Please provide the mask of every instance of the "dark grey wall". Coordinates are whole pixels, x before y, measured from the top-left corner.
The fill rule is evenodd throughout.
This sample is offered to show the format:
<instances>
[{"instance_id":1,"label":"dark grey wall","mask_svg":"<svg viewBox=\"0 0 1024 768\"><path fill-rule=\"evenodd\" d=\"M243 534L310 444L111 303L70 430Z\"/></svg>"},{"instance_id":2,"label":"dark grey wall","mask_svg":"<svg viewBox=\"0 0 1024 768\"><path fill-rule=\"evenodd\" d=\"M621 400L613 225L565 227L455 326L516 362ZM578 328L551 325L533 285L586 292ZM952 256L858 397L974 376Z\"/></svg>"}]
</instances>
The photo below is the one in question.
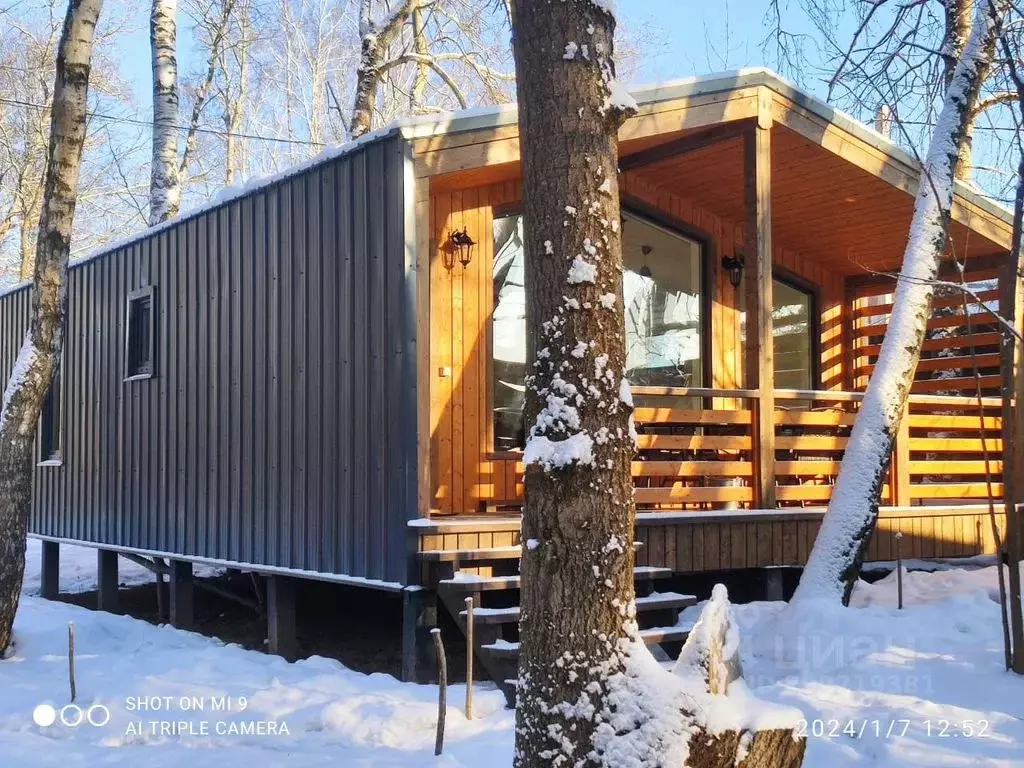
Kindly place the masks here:
<instances>
[{"instance_id":1,"label":"dark grey wall","mask_svg":"<svg viewBox=\"0 0 1024 768\"><path fill-rule=\"evenodd\" d=\"M36 468L32 533L155 551L393 581L406 581L406 520L416 516L414 293L406 243L405 142L397 136L381 139L70 269L68 326L63 363L63 466ZM152 380L123 382L126 294L145 285L155 286L157 370ZM0 298L0 367L9 373L27 323L28 289Z\"/></svg>"}]
</instances>

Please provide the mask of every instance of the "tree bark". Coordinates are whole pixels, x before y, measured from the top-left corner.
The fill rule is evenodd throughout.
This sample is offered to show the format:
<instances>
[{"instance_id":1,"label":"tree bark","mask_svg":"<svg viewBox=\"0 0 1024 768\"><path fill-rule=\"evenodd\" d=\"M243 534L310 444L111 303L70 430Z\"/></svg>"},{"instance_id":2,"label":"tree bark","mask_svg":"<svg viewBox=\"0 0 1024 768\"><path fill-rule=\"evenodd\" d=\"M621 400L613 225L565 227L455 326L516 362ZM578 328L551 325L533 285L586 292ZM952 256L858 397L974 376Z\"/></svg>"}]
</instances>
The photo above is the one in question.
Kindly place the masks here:
<instances>
[{"instance_id":1,"label":"tree bark","mask_svg":"<svg viewBox=\"0 0 1024 768\"><path fill-rule=\"evenodd\" d=\"M1010 667L1018 674L1024 674L1024 610L1021 599L1020 564L1024 554L1021 530L1021 505L1024 498L1024 457L1019 447L1024 436L1024 342L1005 332L1002 341L1003 364L1009 366L1009 381L1004 380L1002 393L1004 506L1006 518L1003 542L1007 558L1009 590L1007 603L1011 638L1009 644ZM1004 278L1012 281L1000 294L1000 310L1018 332L1024 329L1024 151L1018 160L1018 177L1015 197L1010 268ZM1013 51L1008 39L1004 37L1001 42L1008 69L1017 94L1019 115L1024 116L1024 75L1017 66L1019 52Z\"/></svg>"},{"instance_id":2,"label":"tree bark","mask_svg":"<svg viewBox=\"0 0 1024 768\"><path fill-rule=\"evenodd\" d=\"M881 350L851 434L828 509L792 603L796 604L816 598L848 601L877 518L881 487L889 467L894 439L912 385L926 331L940 258L946 251L955 168L969 119L994 50L1004 4L995 0L980 2L973 30L951 80L921 176L910 232Z\"/></svg>"},{"instance_id":3,"label":"tree bark","mask_svg":"<svg viewBox=\"0 0 1024 768\"><path fill-rule=\"evenodd\" d=\"M414 9L418 4L418 0L404 0L381 21L372 18L372 0L361 0L359 29L361 50L360 62L356 72L356 85L350 127L351 137L356 139L372 130L374 108L381 76L381 67L385 64L389 47Z\"/></svg>"},{"instance_id":4,"label":"tree bark","mask_svg":"<svg viewBox=\"0 0 1024 768\"><path fill-rule=\"evenodd\" d=\"M519 671L515 763L519 767L596 764L593 735L601 718L588 716L585 710L607 711L608 679L622 670L629 641L636 633L632 568L635 513L630 465L634 450L631 400L625 367L620 210L617 176L617 131L635 105L621 95L614 78L614 17L603 4L587 0L514 0L513 5L513 45L517 73L523 185L528 359L535 361L526 381L525 421L532 425L526 447L526 490L524 507Z\"/></svg>"},{"instance_id":5,"label":"tree bark","mask_svg":"<svg viewBox=\"0 0 1024 768\"><path fill-rule=\"evenodd\" d=\"M957 64L963 55L964 48L971 34L976 0L945 0L945 14L946 44L943 52L944 60L944 82L946 89L950 87ZM972 150L974 125L978 115L971 114L967 122L963 139L960 145L955 173L955 178L962 181L970 181L972 174L973 154Z\"/></svg>"},{"instance_id":6,"label":"tree bark","mask_svg":"<svg viewBox=\"0 0 1024 768\"><path fill-rule=\"evenodd\" d=\"M176 20L177 0L152 0L150 27L151 39L153 83L153 128L150 197L150 226L156 225L178 215L180 205L179 163L177 130L179 119L179 103L176 54Z\"/></svg>"},{"instance_id":7,"label":"tree bark","mask_svg":"<svg viewBox=\"0 0 1024 768\"><path fill-rule=\"evenodd\" d=\"M70 0L58 49L49 148L35 264L30 326L4 394L0 420L0 653L8 647L23 581L26 534L31 498L33 442L39 413L61 351L66 301L66 274L82 151L86 128L86 110L93 40L102 0Z\"/></svg>"}]
</instances>

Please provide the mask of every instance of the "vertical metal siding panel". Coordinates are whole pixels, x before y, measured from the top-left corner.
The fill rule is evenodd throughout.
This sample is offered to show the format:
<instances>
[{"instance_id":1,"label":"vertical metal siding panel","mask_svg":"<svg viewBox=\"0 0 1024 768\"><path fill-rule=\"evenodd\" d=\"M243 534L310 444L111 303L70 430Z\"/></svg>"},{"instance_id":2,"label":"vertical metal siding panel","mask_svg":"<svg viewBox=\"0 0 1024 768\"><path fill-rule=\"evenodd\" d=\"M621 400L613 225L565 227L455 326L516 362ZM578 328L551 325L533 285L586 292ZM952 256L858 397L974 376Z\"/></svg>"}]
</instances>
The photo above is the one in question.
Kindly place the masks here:
<instances>
[{"instance_id":1,"label":"vertical metal siding panel","mask_svg":"<svg viewBox=\"0 0 1024 768\"><path fill-rule=\"evenodd\" d=\"M266 241L270 250L268 257L269 274L268 297L269 320L267 329L269 377L267 383L267 405L265 413L269 421L267 429L268 461L266 475L266 504L264 513L265 553L266 562L280 562L282 535L282 487L281 478L283 470L282 456L283 452L280 409L283 362L282 287L281 218L282 202L281 187L269 190L266 208L267 220Z\"/></svg>"},{"instance_id":2,"label":"vertical metal siding panel","mask_svg":"<svg viewBox=\"0 0 1024 768\"><path fill-rule=\"evenodd\" d=\"M193 323L193 314L196 310L190 291L191 279L194 273L194 251L189 250L189 233L194 231L194 221L190 220L177 228L177 245L174 255L175 290L174 294L175 358L175 385L173 417L176 425L175 439L174 512L174 539L176 552L188 553L189 543L187 487L186 472L188 437L191 426L188 416L187 403L188 382L196 375L188 361L189 347L189 330Z\"/></svg>"},{"instance_id":3,"label":"vertical metal siding panel","mask_svg":"<svg viewBox=\"0 0 1024 768\"><path fill-rule=\"evenodd\" d=\"M242 420L242 351L244 342L241 324L241 309L244 301L242 292L241 223L242 201L237 201L228 208L230 225L230 259L224 259L230 280L230 291L227 295L230 311L230 375L229 408L222 416L224 432L228 439L228 466L225 471L229 481L229 503L223 507L222 514L229 515L228 540L222 547L223 556L238 561L242 560L241 496L240 473L241 449L244 434Z\"/></svg>"},{"instance_id":4,"label":"vertical metal siding panel","mask_svg":"<svg viewBox=\"0 0 1024 768\"><path fill-rule=\"evenodd\" d=\"M306 202L305 213L307 244L306 289L303 296L306 307L306 339L305 358L307 402L305 447L305 507L307 511L303 568L317 570L322 569L324 522L323 501L320 486L324 469L323 458L323 402L326 396L322 378L324 362L321 344L325 314L322 289L324 251L321 235L321 180L323 168L308 170L305 175Z\"/></svg>"},{"instance_id":5,"label":"vertical metal siding panel","mask_svg":"<svg viewBox=\"0 0 1024 768\"><path fill-rule=\"evenodd\" d=\"M157 548L162 551L171 551L171 538L169 534L173 523L171 517L173 487L169 481L169 473L172 469L173 455L172 449L175 429L169 418L170 404L174 397L171 387L173 371L170 360L173 353L172 326L173 322L172 287L170 278L169 255L173 246L174 229L164 230L159 239L153 271L156 284L159 321L156 330L159 352L157 358L157 398L156 409L159 450L156 467L158 480L154 485L159 521L158 535L156 540Z\"/></svg>"},{"instance_id":6,"label":"vertical metal siding panel","mask_svg":"<svg viewBox=\"0 0 1024 768\"><path fill-rule=\"evenodd\" d=\"M352 160L353 249L352 294L354 311L352 327L353 346L352 355L353 425L353 488L351 498L353 525L353 558L351 572L356 575L366 573L371 498L368 478L370 437L368 433L372 426L369 411L368 358L367 339L373 322L368 310L369 290L368 213L366 207L372 203L366 197L368 173L366 152L356 153Z\"/></svg>"},{"instance_id":7,"label":"vertical metal siding panel","mask_svg":"<svg viewBox=\"0 0 1024 768\"><path fill-rule=\"evenodd\" d=\"M215 519L216 542L213 549L214 557L226 558L231 534L231 443L233 427L230 422L231 407L232 349L231 301L232 291L231 259L230 255L231 211L238 205L233 203L219 209L217 213L218 233L218 246L216 268L217 280L217 325L216 330L218 375L216 379L217 399L213 414L217 452L216 495L213 499L212 514Z\"/></svg>"},{"instance_id":8,"label":"vertical metal siding panel","mask_svg":"<svg viewBox=\"0 0 1024 768\"><path fill-rule=\"evenodd\" d=\"M119 348L115 355L118 365L114 387L114 399L117 404L118 426L116 437L116 457L118 469L117 484L117 522L113 542L126 545L129 541L126 515L130 512L130 497L126 492L127 484L127 475L130 475L130 467L126 467L126 437L131 435L130 390L126 389L120 380L124 369L123 351ZM114 260L115 283L113 295L119 305L118 320L118 336L123 339L125 318L124 301L117 299L126 295L133 248L128 247L121 258Z\"/></svg>"},{"instance_id":9,"label":"vertical metal siding panel","mask_svg":"<svg viewBox=\"0 0 1024 768\"><path fill-rule=\"evenodd\" d=\"M248 416L253 426L253 440L249 481L252 486L250 511L248 523L252 527L251 548L251 562L259 562L265 559L267 487L267 469L269 461L267 446L267 421L269 417L267 405L267 385L271 363L268 339L268 318L271 311L268 286L267 209L268 193L254 198L249 238L254 251L250 268L252 285L251 308L253 337L252 358L252 396Z\"/></svg>"},{"instance_id":10,"label":"vertical metal siding panel","mask_svg":"<svg viewBox=\"0 0 1024 768\"><path fill-rule=\"evenodd\" d=\"M188 291L186 298L189 307L188 314L190 318L187 329L186 343L188 348L188 373L186 388L185 422L188 426L184 468L186 515L186 553L199 554L199 489L198 460L201 423L198 419L198 395L203 363L200 351L200 340L205 334L205 298L203 290L204 257L205 249L200 245L202 218L190 221L187 227L187 247L189 252Z\"/></svg>"},{"instance_id":11,"label":"vertical metal siding panel","mask_svg":"<svg viewBox=\"0 0 1024 768\"><path fill-rule=\"evenodd\" d=\"M415 210L414 179L411 168L411 151L404 139L396 138L388 143L388 231L391 236L389 255L393 287L392 304L397 315L394 366L388 377L394 384L390 394L391 412L389 419L392 441L390 449L391 473L396 479L388 513L387 554L387 579L404 583L408 577L408 553L407 522L418 514L416 507L417 468L418 455L416 397L416 276L415 247L407 248L407 243L415 243L415 231L409 222L414 222Z\"/></svg>"},{"instance_id":12,"label":"vertical metal siding panel","mask_svg":"<svg viewBox=\"0 0 1024 768\"><path fill-rule=\"evenodd\" d=\"M275 407L278 411L281 450L280 467L281 496L278 516L274 523L280 537L277 552L277 562L283 565L290 565L294 562L293 551L293 541L297 533L293 528L294 520L295 470L294 433L295 412L289 407L296 394L294 327L294 307L295 261L292 242L294 185L289 180L281 188L280 225L281 268L280 273L280 389Z\"/></svg>"},{"instance_id":13,"label":"vertical metal siding panel","mask_svg":"<svg viewBox=\"0 0 1024 768\"><path fill-rule=\"evenodd\" d=\"M209 501L210 475L212 471L211 442L211 382L214 370L211 352L211 341L215 331L214 327L211 278L211 263L215 255L212 235L215 231L213 214L208 213L201 216L197 231L198 259L197 270L197 304L199 308L199 318L196 338L198 375L194 389L192 421L195 426L196 438L192 472L195 482L195 553L202 555L210 555L209 530L211 525Z\"/></svg>"},{"instance_id":14,"label":"vertical metal siding panel","mask_svg":"<svg viewBox=\"0 0 1024 768\"><path fill-rule=\"evenodd\" d=\"M322 523L320 556L315 565L318 570L329 572L334 569L337 559L337 539L339 504L336 489L338 463L337 362L338 346L336 340L340 330L340 311L343 304L336 295L338 259L337 234L337 183L339 162L332 162L323 168L320 177L321 200L320 219L320 232L322 272L318 287L320 294L318 304L322 307L320 328L319 363L319 386L322 402L319 483L318 489L320 514Z\"/></svg>"},{"instance_id":15,"label":"vertical metal siding panel","mask_svg":"<svg viewBox=\"0 0 1024 768\"><path fill-rule=\"evenodd\" d=\"M338 337L338 361L337 380L338 404L337 425L339 440L339 466L337 490L337 512L339 523L336 570L341 573L352 573L354 569L354 488L353 475L354 453L354 420L356 416L353 395L354 373L352 361L355 320L355 294L353 283L354 238L353 215L354 204L353 183L353 159L345 156L338 167L338 199L336 205L338 217L339 248L338 293L338 321L336 325Z\"/></svg>"},{"instance_id":16,"label":"vertical metal siding panel","mask_svg":"<svg viewBox=\"0 0 1024 768\"><path fill-rule=\"evenodd\" d=\"M293 276L291 297L292 335L293 388L288 398L293 426L292 448L293 452L292 496L290 524L292 533L289 563L292 567L305 568L306 534L309 522L306 491L308 479L306 439L310 397L307 340L307 326L309 319L308 294L307 209L305 176L296 176L292 183L291 229L292 239L291 269Z\"/></svg>"},{"instance_id":17,"label":"vertical metal siding panel","mask_svg":"<svg viewBox=\"0 0 1024 768\"><path fill-rule=\"evenodd\" d=\"M253 234L253 212L255 200L264 197L261 193L253 197L244 198L240 203L239 241L236 249L239 280L239 291L236 303L236 318L240 348L240 368L236 374L239 379L239 395L236 408L238 419L240 440L236 454L239 512L236 531L238 559L252 563L255 557L254 546L255 533L253 515L256 474L254 470L255 412L253 408L256 377L254 362L255 348L260 339L255 332L254 311L256 307L254 288L254 270L258 269L256 261Z\"/></svg>"},{"instance_id":18,"label":"vertical metal siding panel","mask_svg":"<svg viewBox=\"0 0 1024 768\"><path fill-rule=\"evenodd\" d=\"M370 467L371 503L368 510L370 516L367 573L371 578L381 578L386 560L386 535L387 511L389 495L387 482L388 414L386 405L389 388L387 378L387 358L392 336L392 318L388 316L386 281L388 269L386 245L387 237L385 156L383 144L375 144L367 149L369 171L366 198L369 202L370 272L372 284L370 292L371 310L369 356L371 401L370 406Z\"/></svg>"}]
</instances>

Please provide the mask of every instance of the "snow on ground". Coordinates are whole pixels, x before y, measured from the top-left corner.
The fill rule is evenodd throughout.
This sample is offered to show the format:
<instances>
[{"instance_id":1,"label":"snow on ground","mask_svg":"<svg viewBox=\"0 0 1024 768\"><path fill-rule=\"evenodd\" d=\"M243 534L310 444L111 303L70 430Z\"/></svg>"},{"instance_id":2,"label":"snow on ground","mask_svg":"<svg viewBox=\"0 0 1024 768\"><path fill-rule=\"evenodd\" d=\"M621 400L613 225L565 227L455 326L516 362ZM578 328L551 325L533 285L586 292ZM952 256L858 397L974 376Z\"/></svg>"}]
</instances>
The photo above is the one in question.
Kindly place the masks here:
<instances>
[{"instance_id":1,"label":"snow on ground","mask_svg":"<svg viewBox=\"0 0 1024 768\"><path fill-rule=\"evenodd\" d=\"M59 547L59 559L60 591L71 593L87 592L95 589L97 566L97 550L91 547L75 546L63 544ZM26 567L23 590L26 594L35 595L40 594L41 564L40 566L42 541L29 538L26 550ZM118 581L123 586L132 586L153 582L155 578L153 574L143 567L121 556L118 560ZM193 570L196 576L207 578L218 575L223 570L212 566L196 565Z\"/></svg>"},{"instance_id":2,"label":"snow on ground","mask_svg":"<svg viewBox=\"0 0 1024 768\"><path fill-rule=\"evenodd\" d=\"M400 683L388 676L358 674L333 661L315 657L295 664L189 633L25 595L16 623L16 647L11 658L0 663L0 763L4 768L105 766L219 768L252 768L256 766L511 766L514 719L495 690L483 686L475 696L477 719L468 723L461 713L464 686L449 687L448 729L444 756L433 758L437 688ZM834 611L798 637L798 654L780 653L771 640L782 604L758 603L735 607L742 638L744 674L757 696L799 708L809 720L808 768L862 766L885 768L980 766L1024 766L1024 682L1003 671L994 567L907 574L905 611L895 609L895 577L857 586L852 609ZM66 636L68 620L76 623L78 704L109 707L110 723L101 727L33 724L33 708L45 702L59 709L68 701ZM80 573L66 583L85 585L95 557L68 552L69 563L82 562ZM139 712L134 697L171 697L169 710ZM251 724L275 724L278 735L217 733ZM183 709L182 697L204 704L205 711ZM38 573L31 573L26 593L38 588ZM211 711L222 696L232 711ZM693 620L692 608L680 621ZM858 736L843 734L852 725ZM94 720L105 712L95 707Z\"/></svg>"}]
</instances>

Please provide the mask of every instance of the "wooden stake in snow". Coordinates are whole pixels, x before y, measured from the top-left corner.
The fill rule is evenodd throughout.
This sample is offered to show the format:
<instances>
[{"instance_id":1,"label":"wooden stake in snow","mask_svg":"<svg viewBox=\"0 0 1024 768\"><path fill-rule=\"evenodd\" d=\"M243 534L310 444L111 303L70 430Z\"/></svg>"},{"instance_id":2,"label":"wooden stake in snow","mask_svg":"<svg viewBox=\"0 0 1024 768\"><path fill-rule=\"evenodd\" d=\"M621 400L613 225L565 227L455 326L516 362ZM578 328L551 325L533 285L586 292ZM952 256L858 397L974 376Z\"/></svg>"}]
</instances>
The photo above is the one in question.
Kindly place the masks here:
<instances>
[{"instance_id":1,"label":"wooden stake in snow","mask_svg":"<svg viewBox=\"0 0 1024 768\"><path fill-rule=\"evenodd\" d=\"M474 599L471 595L465 598L466 614L466 684L465 715L468 721L473 719L473 669L475 648L474 643L474 621L473 617Z\"/></svg>"},{"instance_id":2,"label":"wooden stake in snow","mask_svg":"<svg viewBox=\"0 0 1024 768\"><path fill-rule=\"evenodd\" d=\"M444 648L439 627L431 630L434 642L438 669L438 684L439 688L438 699L438 714L435 747L435 756L441 755L443 748L445 726L446 708L447 666Z\"/></svg>"},{"instance_id":3,"label":"wooden stake in snow","mask_svg":"<svg viewBox=\"0 0 1024 768\"><path fill-rule=\"evenodd\" d=\"M903 605L903 564L901 550L902 532L895 533L895 539L897 562L897 585L898 609L902 611Z\"/></svg>"},{"instance_id":4,"label":"wooden stake in snow","mask_svg":"<svg viewBox=\"0 0 1024 768\"><path fill-rule=\"evenodd\" d=\"M75 664L74 663L75 641L74 632L74 622L68 622L68 661L70 693L70 700L73 704L76 699Z\"/></svg>"},{"instance_id":5,"label":"wooden stake in snow","mask_svg":"<svg viewBox=\"0 0 1024 768\"><path fill-rule=\"evenodd\" d=\"M912 222L883 343L845 452L830 504L791 605L795 606L813 599L847 602L877 518L881 489L890 465L893 444L920 358L940 259L946 252L956 166L978 92L988 70L1006 0L987 0L979 2L972 32L950 82L922 172Z\"/></svg>"}]
</instances>

